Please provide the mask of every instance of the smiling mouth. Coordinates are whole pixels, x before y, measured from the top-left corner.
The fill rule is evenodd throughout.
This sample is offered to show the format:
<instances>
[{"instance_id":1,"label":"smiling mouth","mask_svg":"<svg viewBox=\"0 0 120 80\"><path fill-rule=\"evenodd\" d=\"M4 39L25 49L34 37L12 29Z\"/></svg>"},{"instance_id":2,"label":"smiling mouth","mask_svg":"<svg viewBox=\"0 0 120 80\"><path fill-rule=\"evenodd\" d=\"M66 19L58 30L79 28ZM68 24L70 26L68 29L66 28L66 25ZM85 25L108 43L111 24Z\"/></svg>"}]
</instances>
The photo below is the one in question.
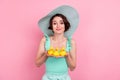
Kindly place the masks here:
<instances>
[{"instance_id":1,"label":"smiling mouth","mask_svg":"<svg viewBox=\"0 0 120 80\"><path fill-rule=\"evenodd\" d=\"M57 29L55 30L60 31L62 29Z\"/></svg>"}]
</instances>

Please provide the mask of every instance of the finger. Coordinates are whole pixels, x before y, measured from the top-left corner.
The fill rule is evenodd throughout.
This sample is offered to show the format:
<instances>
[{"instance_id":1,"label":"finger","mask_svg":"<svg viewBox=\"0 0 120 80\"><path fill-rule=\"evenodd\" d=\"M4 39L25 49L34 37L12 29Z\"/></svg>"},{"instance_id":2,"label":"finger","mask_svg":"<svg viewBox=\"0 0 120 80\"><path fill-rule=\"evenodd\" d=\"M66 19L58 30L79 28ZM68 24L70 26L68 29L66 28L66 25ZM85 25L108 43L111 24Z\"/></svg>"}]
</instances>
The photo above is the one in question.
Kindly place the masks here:
<instances>
[{"instance_id":1,"label":"finger","mask_svg":"<svg viewBox=\"0 0 120 80\"><path fill-rule=\"evenodd\" d=\"M65 57L68 57L69 53L66 53Z\"/></svg>"}]
</instances>

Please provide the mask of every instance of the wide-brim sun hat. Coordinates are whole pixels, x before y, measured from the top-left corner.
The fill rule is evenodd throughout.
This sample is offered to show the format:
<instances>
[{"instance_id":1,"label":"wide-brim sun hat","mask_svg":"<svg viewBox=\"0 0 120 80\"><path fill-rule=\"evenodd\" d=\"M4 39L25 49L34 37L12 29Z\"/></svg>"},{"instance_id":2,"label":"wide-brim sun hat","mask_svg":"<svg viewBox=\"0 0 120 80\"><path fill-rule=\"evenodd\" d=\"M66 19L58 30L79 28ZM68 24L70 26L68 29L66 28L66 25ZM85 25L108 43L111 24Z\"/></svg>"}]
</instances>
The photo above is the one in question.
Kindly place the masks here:
<instances>
[{"instance_id":1,"label":"wide-brim sun hat","mask_svg":"<svg viewBox=\"0 0 120 80\"><path fill-rule=\"evenodd\" d=\"M66 5L61 5L63 6L60 6L55 9L49 13L49 14L42 18L38 21L38 25L43 33L49 36L53 35L53 34L52 30L48 29L49 25L50 18L54 15L57 14L62 14L66 17L70 24L70 28L66 31L64 35L66 36L64 37L71 37L77 28L80 21L79 15L76 9L70 6Z\"/></svg>"}]
</instances>

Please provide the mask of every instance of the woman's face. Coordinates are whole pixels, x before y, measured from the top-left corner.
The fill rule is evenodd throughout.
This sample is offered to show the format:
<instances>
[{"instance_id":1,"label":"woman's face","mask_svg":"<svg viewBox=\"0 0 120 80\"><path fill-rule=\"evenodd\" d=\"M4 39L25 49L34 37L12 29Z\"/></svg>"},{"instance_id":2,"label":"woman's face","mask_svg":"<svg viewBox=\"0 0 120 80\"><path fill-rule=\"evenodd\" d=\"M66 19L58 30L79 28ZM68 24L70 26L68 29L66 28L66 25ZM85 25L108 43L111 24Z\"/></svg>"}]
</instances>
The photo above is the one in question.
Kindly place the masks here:
<instances>
[{"instance_id":1,"label":"woman's face","mask_svg":"<svg viewBox=\"0 0 120 80\"><path fill-rule=\"evenodd\" d=\"M65 25L62 18L57 16L53 18L52 22L53 32L58 34L63 33L64 33L65 29Z\"/></svg>"}]
</instances>

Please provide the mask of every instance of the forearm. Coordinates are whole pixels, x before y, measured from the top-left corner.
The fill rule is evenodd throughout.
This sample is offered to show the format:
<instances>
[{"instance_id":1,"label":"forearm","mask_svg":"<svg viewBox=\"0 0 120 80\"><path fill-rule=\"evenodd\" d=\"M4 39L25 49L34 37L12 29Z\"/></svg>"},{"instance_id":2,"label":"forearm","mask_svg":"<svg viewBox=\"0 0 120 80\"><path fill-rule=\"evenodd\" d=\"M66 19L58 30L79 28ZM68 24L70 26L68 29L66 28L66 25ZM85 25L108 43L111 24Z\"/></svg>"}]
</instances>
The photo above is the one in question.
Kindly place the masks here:
<instances>
[{"instance_id":1,"label":"forearm","mask_svg":"<svg viewBox=\"0 0 120 80\"><path fill-rule=\"evenodd\" d=\"M70 56L69 54L67 57L66 55L66 61L68 65L68 66L72 72L75 68L76 66L76 64L75 63Z\"/></svg>"},{"instance_id":2,"label":"forearm","mask_svg":"<svg viewBox=\"0 0 120 80\"><path fill-rule=\"evenodd\" d=\"M46 53L45 55L44 53L42 56L37 59L36 60L36 65L39 67L46 61L47 57Z\"/></svg>"}]
</instances>

